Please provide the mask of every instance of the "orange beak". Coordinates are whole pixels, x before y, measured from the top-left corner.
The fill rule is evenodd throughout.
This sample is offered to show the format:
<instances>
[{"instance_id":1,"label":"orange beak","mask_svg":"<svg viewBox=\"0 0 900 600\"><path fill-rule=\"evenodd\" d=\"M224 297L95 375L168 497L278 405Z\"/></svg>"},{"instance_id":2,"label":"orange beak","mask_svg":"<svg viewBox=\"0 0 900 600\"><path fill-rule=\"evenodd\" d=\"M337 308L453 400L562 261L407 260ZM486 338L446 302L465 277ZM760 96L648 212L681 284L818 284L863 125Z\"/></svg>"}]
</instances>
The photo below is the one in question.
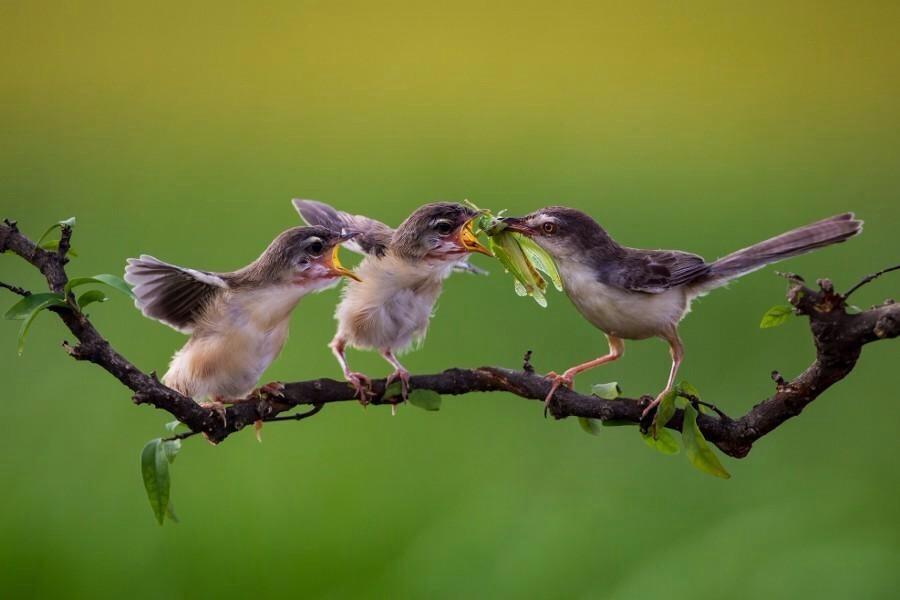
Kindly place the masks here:
<instances>
[{"instance_id":1,"label":"orange beak","mask_svg":"<svg viewBox=\"0 0 900 600\"><path fill-rule=\"evenodd\" d=\"M355 273L342 266L339 259L338 254L340 246L335 244L328 266L331 268L332 272L338 275L350 278L358 282L362 281Z\"/></svg>"},{"instance_id":2,"label":"orange beak","mask_svg":"<svg viewBox=\"0 0 900 600\"><path fill-rule=\"evenodd\" d=\"M491 252L479 242L473 230L473 222L476 217L471 218L461 227L458 241L459 245L468 252L477 252L489 256L493 256Z\"/></svg>"}]
</instances>

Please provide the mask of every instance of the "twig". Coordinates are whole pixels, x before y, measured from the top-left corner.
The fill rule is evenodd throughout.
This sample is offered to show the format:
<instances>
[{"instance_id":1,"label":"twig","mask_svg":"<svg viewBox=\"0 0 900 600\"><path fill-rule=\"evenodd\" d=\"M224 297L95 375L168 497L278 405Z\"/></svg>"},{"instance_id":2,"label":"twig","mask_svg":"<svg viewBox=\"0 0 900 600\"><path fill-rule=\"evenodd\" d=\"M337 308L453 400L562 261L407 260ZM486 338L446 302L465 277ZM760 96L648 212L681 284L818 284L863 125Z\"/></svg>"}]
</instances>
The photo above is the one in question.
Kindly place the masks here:
<instances>
[{"instance_id":1,"label":"twig","mask_svg":"<svg viewBox=\"0 0 900 600\"><path fill-rule=\"evenodd\" d=\"M0 281L0 288L4 288L18 295L25 297L30 296L31 292L21 287L8 284Z\"/></svg>"},{"instance_id":2,"label":"twig","mask_svg":"<svg viewBox=\"0 0 900 600\"><path fill-rule=\"evenodd\" d=\"M900 270L900 265L896 265L891 267L883 269L875 273L868 275L861 280L849 290L843 294L843 298L846 300L851 294L861 287L876 279L882 275L891 271Z\"/></svg>"}]
</instances>

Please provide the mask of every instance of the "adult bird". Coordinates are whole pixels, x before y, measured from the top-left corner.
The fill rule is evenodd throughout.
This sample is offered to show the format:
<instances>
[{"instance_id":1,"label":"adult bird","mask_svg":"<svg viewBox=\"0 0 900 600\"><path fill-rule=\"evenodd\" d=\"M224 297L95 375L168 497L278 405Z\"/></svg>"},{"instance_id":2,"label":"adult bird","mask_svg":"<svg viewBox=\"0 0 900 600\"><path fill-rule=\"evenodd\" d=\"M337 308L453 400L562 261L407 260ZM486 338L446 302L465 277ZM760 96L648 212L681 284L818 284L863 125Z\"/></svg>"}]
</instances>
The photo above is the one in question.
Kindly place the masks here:
<instances>
[{"instance_id":1,"label":"adult bird","mask_svg":"<svg viewBox=\"0 0 900 600\"><path fill-rule=\"evenodd\" d=\"M136 306L147 316L190 336L188 342L174 354L161 382L192 399L208 398L210 406L225 417L223 403L244 399L253 391L261 375L279 353L287 337L290 313L304 295L330 287L342 276L358 279L356 275L342 267L337 257L338 246L353 236L323 227L294 227L279 234L255 261L236 271L219 273L185 268L169 264L147 255L128 259L124 279L133 286ZM272 383L259 389L269 392L280 392L280 384Z\"/></svg>"},{"instance_id":2,"label":"adult bird","mask_svg":"<svg viewBox=\"0 0 900 600\"><path fill-rule=\"evenodd\" d=\"M555 206L541 209L523 217L511 217L503 219L508 229L527 236L548 252L557 264L565 292L583 317L606 334L610 350L605 355L570 368L560 375L550 371L552 386L545 402L545 408L560 385L571 387L574 377L579 373L622 357L625 341L659 337L668 342L672 362L665 388L643 412L646 416L673 387L676 374L685 354L678 333L678 324L689 311L692 300L735 279L771 263L843 241L861 232L862 223L851 213L845 213L792 230L709 262L695 254L671 250L645 250L622 246L588 215L569 207Z\"/></svg>"},{"instance_id":3,"label":"adult bird","mask_svg":"<svg viewBox=\"0 0 900 600\"><path fill-rule=\"evenodd\" d=\"M346 379L353 387L360 402L366 405L370 394L370 381L367 376L350 370L345 355L346 346L377 351L395 369L388 378L388 383L400 380L402 399L408 398L409 373L396 356L424 337L444 280L453 270L462 266L471 252L491 254L477 239L472 230L472 222L477 212L461 204L442 202L427 204L417 209L395 230L374 219L339 211L326 204L310 200L293 200L294 206L308 224L349 231L357 235L344 243L347 248L366 255L356 270L362 281L349 281L343 290L341 300L334 314L339 326L330 346Z\"/></svg>"}]
</instances>

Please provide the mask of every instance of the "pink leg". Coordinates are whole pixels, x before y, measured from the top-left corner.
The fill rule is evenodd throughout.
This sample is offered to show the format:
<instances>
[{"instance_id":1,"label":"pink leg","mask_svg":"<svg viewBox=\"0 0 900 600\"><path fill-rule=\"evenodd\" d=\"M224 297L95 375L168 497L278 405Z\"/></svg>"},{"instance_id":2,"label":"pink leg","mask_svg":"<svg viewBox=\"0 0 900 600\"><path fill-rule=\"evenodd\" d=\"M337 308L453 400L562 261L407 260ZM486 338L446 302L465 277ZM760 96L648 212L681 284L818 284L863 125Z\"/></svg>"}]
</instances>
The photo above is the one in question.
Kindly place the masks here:
<instances>
[{"instance_id":1,"label":"pink leg","mask_svg":"<svg viewBox=\"0 0 900 600\"><path fill-rule=\"evenodd\" d=\"M380 350L381 356L395 368L394 372L389 375L386 381L386 385L390 385L394 381L399 379L401 383L401 397L404 402L407 400L409 388L409 373L394 355L389 347ZM396 403L392 407L392 415L396 415Z\"/></svg>"},{"instance_id":2,"label":"pink leg","mask_svg":"<svg viewBox=\"0 0 900 600\"><path fill-rule=\"evenodd\" d=\"M598 358L572 367L568 369L561 375L551 371L545 376L552 380L552 384L551 389L545 400L545 413L555 392L560 386L572 387L574 376L582 372L612 361L616 360L624 354L624 340L613 336L606 335L609 346L609 352L605 355Z\"/></svg>"},{"instance_id":3,"label":"pink leg","mask_svg":"<svg viewBox=\"0 0 900 600\"><path fill-rule=\"evenodd\" d=\"M202 407L211 409L217 413L223 421L223 425L227 427L227 423L225 403L227 400L221 396L211 396L208 402L203 402L199 403Z\"/></svg>"},{"instance_id":4,"label":"pink leg","mask_svg":"<svg viewBox=\"0 0 900 600\"><path fill-rule=\"evenodd\" d=\"M371 394L370 387L370 379L365 374L350 371L344 355L346 344L346 340L336 336L329 345L334 355L340 364L344 377L352 386L360 403L365 407L368 403L368 399Z\"/></svg>"},{"instance_id":5,"label":"pink leg","mask_svg":"<svg viewBox=\"0 0 900 600\"><path fill-rule=\"evenodd\" d=\"M642 418L644 417L659 404L663 396L664 396L673 389L676 375L683 358L684 350L680 338L674 331L665 338L669 345L672 362L666 388L642 411Z\"/></svg>"}]
</instances>

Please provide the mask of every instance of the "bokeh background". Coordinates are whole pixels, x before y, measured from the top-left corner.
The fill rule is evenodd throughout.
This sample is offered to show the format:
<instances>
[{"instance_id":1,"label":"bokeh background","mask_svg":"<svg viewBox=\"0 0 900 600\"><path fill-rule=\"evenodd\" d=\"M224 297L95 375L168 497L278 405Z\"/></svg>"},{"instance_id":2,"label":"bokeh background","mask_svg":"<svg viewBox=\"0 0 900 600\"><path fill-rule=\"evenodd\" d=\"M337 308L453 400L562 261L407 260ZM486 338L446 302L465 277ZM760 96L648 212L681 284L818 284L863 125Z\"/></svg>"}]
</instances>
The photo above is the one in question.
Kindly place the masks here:
<instances>
[{"instance_id":1,"label":"bokeh background","mask_svg":"<svg viewBox=\"0 0 900 600\"><path fill-rule=\"evenodd\" d=\"M347 2L55 2L6 0L0 4L0 210L33 236L58 219L78 216L71 274L121 273L125 258L145 252L181 265L226 271L251 261L277 232L298 223L289 198L315 198L395 224L426 200L469 198L479 205L518 213L556 202L587 210L626 245L681 248L712 257L839 211L854 210L868 222L863 237L782 265L811 279L829 276L843 289L867 273L898 262L900 203L900 5L894 2L485 3ZM645 447L634 428L615 428L587 437L574 421L544 420L539 404L500 394L447 398L440 413L334 405L310 422L266 426L262 445L246 430L216 448L191 438L173 468L173 499L182 523L156 526L142 488L137 457L144 441L161 434L168 415L130 403L128 391L100 369L68 359L58 345L67 335L56 319L41 316L20 359L14 351L18 322L0 322L0 456L0 587L8 597L241 597L286 594L314 598L377 597L769 597L872 598L892 596L900 586L897 343L868 346L857 369L798 417L761 441L746 460L722 459L734 478L720 481ZM405 358L414 373L485 364L516 366L528 348L539 370L561 369L604 352L603 336L583 323L564 296L553 292L547 310L517 296L496 262L476 257L491 277L455 276L448 281L424 348ZM803 320L772 330L758 329L761 313L783 300L785 283L768 268L698 302L682 327L688 355L681 374L727 412L740 415L771 392L770 370L795 375L814 355ZM266 378L288 380L340 375L328 348L336 291L304 299L292 319L292 337ZM102 332L140 368L162 370L184 337L141 316L123 297L89 311ZM663 342L628 343L625 359L579 379L578 388L616 379L633 395L659 390L669 365ZM40 279L12 256L1 256L2 279L39 289ZM855 302L866 307L898 292L893 275L860 291ZM378 377L389 371L377 356L353 352L353 366Z\"/></svg>"}]
</instances>

